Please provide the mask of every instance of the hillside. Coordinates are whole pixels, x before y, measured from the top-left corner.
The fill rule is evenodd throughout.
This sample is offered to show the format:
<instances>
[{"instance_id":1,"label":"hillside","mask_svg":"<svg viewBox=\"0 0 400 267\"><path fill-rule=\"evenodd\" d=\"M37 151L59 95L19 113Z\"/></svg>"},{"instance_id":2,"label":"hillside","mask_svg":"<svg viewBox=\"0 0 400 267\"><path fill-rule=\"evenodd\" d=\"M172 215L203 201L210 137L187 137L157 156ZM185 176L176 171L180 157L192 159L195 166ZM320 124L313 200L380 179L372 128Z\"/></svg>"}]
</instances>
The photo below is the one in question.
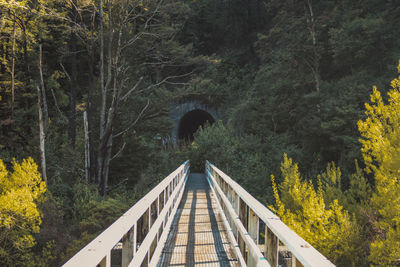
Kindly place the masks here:
<instances>
[{"instance_id":1,"label":"hillside","mask_svg":"<svg viewBox=\"0 0 400 267\"><path fill-rule=\"evenodd\" d=\"M108 225L161 179L188 158L194 171L203 171L205 159L214 163L242 185L254 196L267 205L272 205L285 223L322 251L338 266L383 266L400 264L400 232L399 129L399 84L397 67L400 59L400 7L396 1L384 0L353 1L231 0L137 0L123 1L101 0L33 0L0 0L0 160L0 222L0 266L58 266ZM189 121L201 120L173 143L169 141L175 126L170 110L177 104L193 101L215 108L220 117L189 117ZM16 200L9 192L31 186L23 177L37 177L39 171L46 187L22 204L21 209L11 209L5 203ZM317 216L335 218L326 223L311 224ZM326 211L325 215L315 213L316 208ZM307 230L297 226L308 223ZM199 124L204 125L193 134Z\"/></svg>"}]
</instances>

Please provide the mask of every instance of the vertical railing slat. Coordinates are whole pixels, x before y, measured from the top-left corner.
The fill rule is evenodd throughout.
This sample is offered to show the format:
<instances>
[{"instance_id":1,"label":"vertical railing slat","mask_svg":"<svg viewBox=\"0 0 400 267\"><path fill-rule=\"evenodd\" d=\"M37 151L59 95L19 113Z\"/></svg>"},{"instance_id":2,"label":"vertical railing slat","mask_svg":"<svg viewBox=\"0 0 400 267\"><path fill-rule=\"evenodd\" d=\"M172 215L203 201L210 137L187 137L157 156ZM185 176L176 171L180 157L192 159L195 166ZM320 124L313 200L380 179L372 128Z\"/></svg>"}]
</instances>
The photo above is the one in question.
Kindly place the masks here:
<instances>
[{"instance_id":1,"label":"vertical railing slat","mask_svg":"<svg viewBox=\"0 0 400 267\"><path fill-rule=\"evenodd\" d=\"M238 213L240 221L242 222L242 224L246 230L248 230L247 225L247 206L245 202L239 197L239 213ZM248 261L248 257L247 253L246 244L242 238L240 238L238 243L244 259L247 263Z\"/></svg>"},{"instance_id":2,"label":"vertical railing slat","mask_svg":"<svg viewBox=\"0 0 400 267\"><path fill-rule=\"evenodd\" d=\"M259 229L258 225L259 223L259 219L258 217L252 209L248 208L249 213L248 218L248 232L256 244L257 245L258 245L258 241ZM258 260L251 257L249 257L249 266L255 266L257 261Z\"/></svg>"},{"instance_id":3,"label":"vertical railing slat","mask_svg":"<svg viewBox=\"0 0 400 267\"><path fill-rule=\"evenodd\" d=\"M127 267L132 259L133 257L133 253L134 247L133 249L134 243L133 244L134 235L134 229L130 229L127 234L125 234L122 240L122 267Z\"/></svg>"},{"instance_id":4,"label":"vertical railing slat","mask_svg":"<svg viewBox=\"0 0 400 267\"><path fill-rule=\"evenodd\" d=\"M133 257L135 256L137 249L137 222L136 222L133 228Z\"/></svg>"},{"instance_id":5,"label":"vertical railing slat","mask_svg":"<svg viewBox=\"0 0 400 267\"><path fill-rule=\"evenodd\" d=\"M278 255L279 241L278 239L272 231L266 226L265 227L265 256L271 265L272 266L278 266Z\"/></svg>"},{"instance_id":6,"label":"vertical railing slat","mask_svg":"<svg viewBox=\"0 0 400 267\"><path fill-rule=\"evenodd\" d=\"M110 267L111 265L111 252L109 251L105 257L104 257L100 263L99 262L100 267Z\"/></svg>"}]
</instances>

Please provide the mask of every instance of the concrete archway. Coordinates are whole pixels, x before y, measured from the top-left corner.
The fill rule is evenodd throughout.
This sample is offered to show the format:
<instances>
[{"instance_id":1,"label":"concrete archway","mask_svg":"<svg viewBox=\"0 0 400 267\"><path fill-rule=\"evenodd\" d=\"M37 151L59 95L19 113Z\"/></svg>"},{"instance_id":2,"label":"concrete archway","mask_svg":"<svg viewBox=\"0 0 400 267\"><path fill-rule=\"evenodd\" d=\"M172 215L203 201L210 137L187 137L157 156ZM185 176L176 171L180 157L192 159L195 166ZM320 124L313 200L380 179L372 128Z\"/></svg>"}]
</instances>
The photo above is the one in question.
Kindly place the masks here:
<instances>
[{"instance_id":1,"label":"concrete archway","mask_svg":"<svg viewBox=\"0 0 400 267\"><path fill-rule=\"evenodd\" d=\"M179 123L178 132L178 136L179 140L183 140L191 142L194 138L194 133L201 127L203 127L208 124L210 125L214 123L215 119L207 112L203 110L197 109L194 110L189 112L184 115L181 119Z\"/></svg>"},{"instance_id":2,"label":"concrete archway","mask_svg":"<svg viewBox=\"0 0 400 267\"><path fill-rule=\"evenodd\" d=\"M201 125L203 125L208 121L210 124L216 121L220 118L220 112L216 107L202 103L196 100L191 100L182 103L178 103L173 105L169 113L173 121L173 127L171 133L171 139L167 142L172 142L175 147L177 146L179 141L180 137L189 136L189 141L193 134Z\"/></svg>"}]
</instances>

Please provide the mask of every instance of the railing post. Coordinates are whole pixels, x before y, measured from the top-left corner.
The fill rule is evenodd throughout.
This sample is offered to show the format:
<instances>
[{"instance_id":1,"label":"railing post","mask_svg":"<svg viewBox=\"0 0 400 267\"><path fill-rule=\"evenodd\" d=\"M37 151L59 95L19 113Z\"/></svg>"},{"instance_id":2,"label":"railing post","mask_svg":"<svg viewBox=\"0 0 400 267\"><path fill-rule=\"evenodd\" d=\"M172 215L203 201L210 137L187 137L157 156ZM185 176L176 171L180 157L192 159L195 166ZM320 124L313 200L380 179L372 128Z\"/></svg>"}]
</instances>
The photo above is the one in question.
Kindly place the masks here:
<instances>
[{"instance_id":1,"label":"railing post","mask_svg":"<svg viewBox=\"0 0 400 267\"><path fill-rule=\"evenodd\" d=\"M239 208L238 206L239 211L238 215L243 225L246 230L248 229L247 224L247 206L245 202L238 196L239 204ZM246 245L245 241L238 235L238 244L243 257L245 261L246 263L248 259Z\"/></svg>"},{"instance_id":2,"label":"railing post","mask_svg":"<svg viewBox=\"0 0 400 267\"><path fill-rule=\"evenodd\" d=\"M156 214L158 215L156 216L157 218L160 213L160 196L158 196L156 202L157 200L157 213Z\"/></svg>"},{"instance_id":3,"label":"railing post","mask_svg":"<svg viewBox=\"0 0 400 267\"><path fill-rule=\"evenodd\" d=\"M108 250L107 254L102 260L99 265L101 266L99 267L110 267L111 265L111 252L109 251Z\"/></svg>"},{"instance_id":4,"label":"railing post","mask_svg":"<svg viewBox=\"0 0 400 267\"><path fill-rule=\"evenodd\" d=\"M233 187L229 186L228 187L227 197L230 203L232 204L233 201L232 196L232 188Z\"/></svg>"},{"instance_id":5,"label":"railing post","mask_svg":"<svg viewBox=\"0 0 400 267\"><path fill-rule=\"evenodd\" d=\"M259 219L255 212L251 209L249 207L248 228L248 232L255 242L257 244L259 243L258 239L259 231Z\"/></svg>"},{"instance_id":6,"label":"railing post","mask_svg":"<svg viewBox=\"0 0 400 267\"><path fill-rule=\"evenodd\" d=\"M249 208L248 226L248 232L249 234L255 242L257 246L258 245L259 227L259 218L251 208ZM249 254L249 266L255 266L257 262L257 259L252 258Z\"/></svg>"},{"instance_id":7,"label":"railing post","mask_svg":"<svg viewBox=\"0 0 400 267\"><path fill-rule=\"evenodd\" d=\"M132 259L133 258L134 244L134 229L130 229L127 234L124 235L122 242L122 267L127 267Z\"/></svg>"},{"instance_id":8,"label":"railing post","mask_svg":"<svg viewBox=\"0 0 400 267\"><path fill-rule=\"evenodd\" d=\"M146 235L148 234L151 228L152 224L151 214L152 212L152 204L150 204L148 211L149 211L148 214L148 231ZM149 252L151 251L149 251L147 252L147 256L145 260L145 263L146 261L147 265L144 266L148 266L150 259L150 257Z\"/></svg>"},{"instance_id":9,"label":"railing post","mask_svg":"<svg viewBox=\"0 0 400 267\"><path fill-rule=\"evenodd\" d=\"M135 256L137 249L137 221L133 227L133 257Z\"/></svg>"},{"instance_id":10,"label":"railing post","mask_svg":"<svg viewBox=\"0 0 400 267\"><path fill-rule=\"evenodd\" d=\"M265 228L265 256L272 267L277 267L278 265L278 253L279 241L278 239L272 231L266 225Z\"/></svg>"},{"instance_id":11,"label":"railing post","mask_svg":"<svg viewBox=\"0 0 400 267\"><path fill-rule=\"evenodd\" d=\"M293 254L292 252L292 267L304 267L304 266Z\"/></svg>"},{"instance_id":12,"label":"railing post","mask_svg":"<svg viewBox=\"0 0 400 267\"><path fill-rule=\"evenodd\" d=\"M164 205L163 203L163 209L166 204L166 189L164 189L163 192L163 201Z\"/></svg>"},{"instance_id":13,"label":"railing post","mask_svg":"<svg viewBox=\"0 0 400 267\"><path fill-rule=\"evenodd\" d=\"M237 213L235 214L239 214L239 207L240 199L237 193L233 191L233 206L232 204L234 211ZM236 239L238 242L239 244L239 235L238 230L234 224L233 225L234 235Z\"/></svg>"},{"instance_id":14,"label":"railing post","mask_svg":"<svg viewBox=\"0 0 400 267\"><path fill-rule=\"evenodd\" d=\"M150 218L150 206L144 213L139 221L140 221L140 225L138 230L137 228L137 242L139 246L139 247L136 248L137 251L139 249L149 230Z\"/></svg>"}]
</instances>

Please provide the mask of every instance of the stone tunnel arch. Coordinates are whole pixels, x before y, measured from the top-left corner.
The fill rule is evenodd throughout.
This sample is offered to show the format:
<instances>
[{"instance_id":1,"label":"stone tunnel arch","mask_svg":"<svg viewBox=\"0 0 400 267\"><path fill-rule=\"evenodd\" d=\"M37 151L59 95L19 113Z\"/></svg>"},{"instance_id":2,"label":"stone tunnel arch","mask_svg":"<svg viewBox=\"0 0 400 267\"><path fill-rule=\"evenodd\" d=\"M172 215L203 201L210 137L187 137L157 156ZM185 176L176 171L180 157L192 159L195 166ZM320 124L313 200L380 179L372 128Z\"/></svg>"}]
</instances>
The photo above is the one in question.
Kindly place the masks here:
<instances>
[{"instance_id":1,"label":"stone tunnel arch","mask_svg":"<svg viewBox=\"0 0 400 267\"><path fill-rule=\"evenodd\" d=\"M179 140L183 140L191 142L194 138L194 133L201 127L203 127L208 124L210 125L214 123L215 119L206 111L198 109L195 109L185 114L181 119L179 123L178 132L178 136Z\"/></svg>"},{"instance_id":2,"label":"stone tunnel arch","mask_svg":"<svg viewBox=\"0 0 400 267\"><path fill-rule=\"evenodd\" d=\"M202 103L196 100L192 100L181 103L177 103L172 106L169 113L173 121L173 127L171 133L171 138L166 142L171 142L175 147L177 146L180 138L186 135L192 138L193 133L197 130L200 125L204 125L207 121L211 124L216 121L220 118L220 113L218 109L214 106Z\"/></svg>"}]
</instances>

